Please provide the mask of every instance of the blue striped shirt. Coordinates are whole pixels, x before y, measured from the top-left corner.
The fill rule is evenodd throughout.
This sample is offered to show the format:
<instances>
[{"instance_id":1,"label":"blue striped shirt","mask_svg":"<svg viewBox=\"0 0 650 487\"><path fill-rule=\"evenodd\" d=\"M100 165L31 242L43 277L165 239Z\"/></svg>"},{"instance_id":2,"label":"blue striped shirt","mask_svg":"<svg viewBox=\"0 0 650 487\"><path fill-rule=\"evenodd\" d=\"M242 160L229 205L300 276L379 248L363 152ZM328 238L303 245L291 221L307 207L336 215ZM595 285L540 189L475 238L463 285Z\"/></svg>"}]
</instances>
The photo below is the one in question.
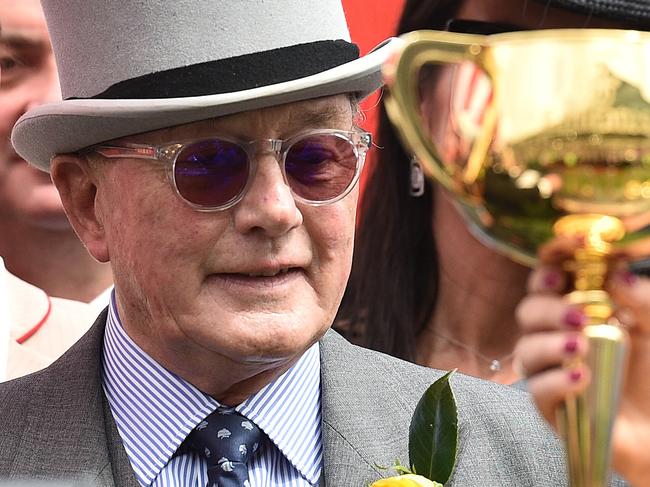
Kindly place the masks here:
<instances>
[{"instance_id":1,"label":"blue striped shirt","mask_svg":"<svg viewBox=\"0 0 650 487\"><path fill-rule=\"evenodd\" d=\"M196 425L220 405L217 401L156 362L134 343L125 332L118 316L113 294L110 304L103 349L103 387L130 462L139 483L146 487L205 487L207 483L207 466L204 459L193 453L173 456L177 449ZM322 456L319 346L315 343L294 366L273 382L235 408L239 412L258 425L267 436L249 465L250 485L254 487L271 486L309 486L318 484L322 466Z\"/></svg>"}]
</instances>

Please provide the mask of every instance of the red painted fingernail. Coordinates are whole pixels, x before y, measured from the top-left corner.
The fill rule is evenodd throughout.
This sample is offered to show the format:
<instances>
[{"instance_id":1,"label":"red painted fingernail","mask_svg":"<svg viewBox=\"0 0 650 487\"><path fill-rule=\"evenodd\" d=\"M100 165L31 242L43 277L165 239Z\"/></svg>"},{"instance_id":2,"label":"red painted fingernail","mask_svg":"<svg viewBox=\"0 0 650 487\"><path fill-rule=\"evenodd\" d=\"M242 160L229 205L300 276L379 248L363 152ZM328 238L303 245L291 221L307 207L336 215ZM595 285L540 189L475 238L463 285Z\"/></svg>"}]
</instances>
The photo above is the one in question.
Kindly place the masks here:
<instances>
[{"instance_id":1,"label":"red painted fingernail","mask_svg":"<svg viewBox=\"0 0 650 487\"><path fill-rule=\"evenodd\" d=\"M638 276L637 276L631 272L627 271L623 271L618 274L619 281L620 280L627 285L630 286L634 285L637 281L638 280Z\"/></svg>"},{"instance_id":2,"label":"red painted fingernail","mask_svg":"<svg viewBox=\"0 0 650 487\"><path fill-rule=\"evenodd\" d=\"M575 354L578 349L578 340L576 337L572 337L567 340L564 348L566 353L571 354Z\"/></svg>"},{"instance_id":3,"label":"red painted fingernail","mask_svg":"<svg viewBox=\"0 0 650 487\"><path fill-rule=\"evenodd\" d=\"M585 325L586 321L586 317L582 311L576 308L569 308L565 314L564 319L565 323L572 328L581 328Z\"/></svg>"},{"instance_id":4,"label":"red painted fingernail","mask_svg":"<svg viewBox=\"0 0 650 487\"><path fill-rule=\"evenodd\" d=\"M569 379L573 382L579 382L583 376L582 371L578 369L574 369L569 372Z\"/></svg>"},{"instance_id":5,"label":"red painted fingernail","mask_svg":"<svg viewBox=\"0 0 650 487\"><path fill-rule=\"evenodd\" d=\"M556 288L559 284L561 280L561 276L559 272L555 271L548 271L543 277L543 283L545 287L550 288Z\"/></svg>"}]
</instances>

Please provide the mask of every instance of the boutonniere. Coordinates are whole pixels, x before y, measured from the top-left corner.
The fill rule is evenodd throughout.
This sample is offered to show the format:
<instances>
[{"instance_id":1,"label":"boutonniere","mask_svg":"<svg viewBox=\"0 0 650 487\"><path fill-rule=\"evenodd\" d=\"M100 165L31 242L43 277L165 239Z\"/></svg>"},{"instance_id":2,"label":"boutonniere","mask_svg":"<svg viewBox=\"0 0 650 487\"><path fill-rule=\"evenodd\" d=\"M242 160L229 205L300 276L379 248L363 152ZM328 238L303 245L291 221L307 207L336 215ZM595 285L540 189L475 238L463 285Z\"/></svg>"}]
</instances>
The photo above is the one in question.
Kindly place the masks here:
<instances>
[{"instance_id":1,"label":"boutonniere","mask_svg":"<svg viewBox=\"0 0 650 487\"><path fill-rule=\"evenodd\" d=\"M458 430L457 407L450 381L453 370L434 382L425 392L419 401L412 418L409 430L409 468L398 463L393 468L399 475L374 482L370 487L442 487L451 476L456 462L458 437Z\"/></svg>"}]
</instances>

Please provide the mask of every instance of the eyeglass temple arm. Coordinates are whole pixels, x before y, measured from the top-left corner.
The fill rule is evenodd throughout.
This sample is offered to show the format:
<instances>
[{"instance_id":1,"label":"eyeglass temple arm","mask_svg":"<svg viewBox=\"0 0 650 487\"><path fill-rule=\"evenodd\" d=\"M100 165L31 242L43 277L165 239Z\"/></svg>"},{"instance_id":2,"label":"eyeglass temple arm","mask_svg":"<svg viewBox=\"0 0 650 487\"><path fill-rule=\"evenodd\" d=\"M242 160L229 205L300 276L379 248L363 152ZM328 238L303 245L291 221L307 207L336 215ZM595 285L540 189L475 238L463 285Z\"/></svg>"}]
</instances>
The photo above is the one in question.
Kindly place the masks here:
<instances>
[{"instance_id":1,"label":"eyeglass temple arm","mask_svg":"<svg viewBox=\"0 0 650 487\"><path fill-rule=\"evenodd\" d=\"M157 159L157 151L156 147L144 145L134 145L130 146L120 146L100 145L92 148L93 151L107 158L126 158L151 159Z\"/></svg>"}]
</instances>

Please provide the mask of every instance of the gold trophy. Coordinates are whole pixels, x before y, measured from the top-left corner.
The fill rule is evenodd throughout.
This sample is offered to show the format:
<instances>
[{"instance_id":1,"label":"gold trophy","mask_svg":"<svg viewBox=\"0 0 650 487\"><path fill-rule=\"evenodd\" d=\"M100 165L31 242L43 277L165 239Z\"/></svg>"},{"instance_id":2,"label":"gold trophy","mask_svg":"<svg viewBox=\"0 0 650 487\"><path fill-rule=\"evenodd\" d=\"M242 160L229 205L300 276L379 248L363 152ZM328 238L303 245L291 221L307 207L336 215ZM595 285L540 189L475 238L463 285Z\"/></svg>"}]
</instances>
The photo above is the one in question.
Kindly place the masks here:
<instances>
[{"instance_id":1,"label":"gold trophy","mask_svg":"<svg viewBox=\"0 0 650 487\"><path fill-rule=\"evenodd\" d=\"M574 289L567 298L582 306L589 322L584 331L591 345L588 361L593 381L584 395L567 400L558 421L566 446L572 487L598 487L607 485L609 478L611 435L625 364L628 336L612 316L612 305L603 287L612 254L623 252L632 260L645 258L650 252L650 48L650 33L612 30L569 29L517 32L485 36L432 31L411 32L399 38L403 41L383 70L388 90L386 109L406 145L417 155L427 173L454 195L471 229L484 242L522 264L533 265L539 248L564 237L582 237L583 243L566 267L574 277Z\"/></svg>"}]
</instances>

